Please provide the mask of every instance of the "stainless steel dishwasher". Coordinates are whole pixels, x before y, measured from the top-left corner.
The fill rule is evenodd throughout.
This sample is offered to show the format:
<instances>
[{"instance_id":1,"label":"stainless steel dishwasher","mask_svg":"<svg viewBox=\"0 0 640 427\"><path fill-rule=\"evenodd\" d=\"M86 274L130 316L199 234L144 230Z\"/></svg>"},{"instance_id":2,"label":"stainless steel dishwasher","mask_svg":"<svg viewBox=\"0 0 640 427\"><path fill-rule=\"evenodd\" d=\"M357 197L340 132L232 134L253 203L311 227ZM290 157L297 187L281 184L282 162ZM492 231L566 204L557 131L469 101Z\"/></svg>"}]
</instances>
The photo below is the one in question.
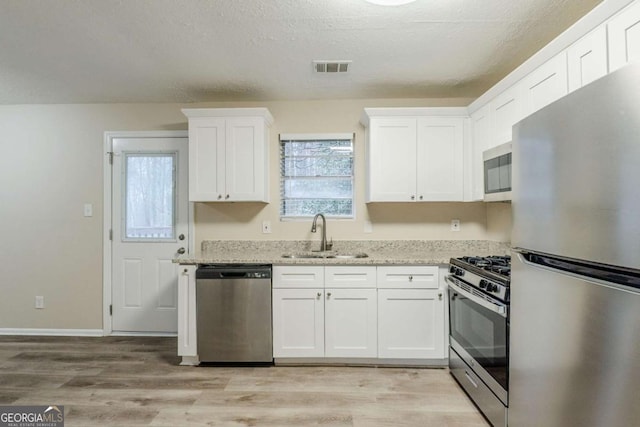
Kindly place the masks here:
<instances>
[{"instance_id":1,"label":"stainless steel dishwasher","mask_svg":"<svg viewBox=\"0 0 640 427\"><path fill-rule=\"evenodd\" d=\"M272 340L272 289L270 265L218 264L201 266L196 271L197 342L199 358L201 362L259 363L273 363Z\"/></svg>"}]
</instances>

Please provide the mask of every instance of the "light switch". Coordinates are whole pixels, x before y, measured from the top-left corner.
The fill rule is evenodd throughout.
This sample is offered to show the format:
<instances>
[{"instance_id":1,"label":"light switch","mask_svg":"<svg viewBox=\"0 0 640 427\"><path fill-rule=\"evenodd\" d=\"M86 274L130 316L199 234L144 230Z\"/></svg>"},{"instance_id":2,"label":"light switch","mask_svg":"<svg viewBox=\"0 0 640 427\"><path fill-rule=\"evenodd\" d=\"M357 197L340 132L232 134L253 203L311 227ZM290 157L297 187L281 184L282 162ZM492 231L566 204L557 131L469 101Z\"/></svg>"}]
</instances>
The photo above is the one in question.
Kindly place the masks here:
<instances>
[{"instance_id":1,"label":"light switch","mask_svg":"<svg viewBox=\"0 0 640 427\"><path fill-rule=\"evenodd\" d=\"M84 204L84 216L87 217L92 217L93 215L93 208L92 204L88 203L86 204Z\"/></svg>"}]
</instances>

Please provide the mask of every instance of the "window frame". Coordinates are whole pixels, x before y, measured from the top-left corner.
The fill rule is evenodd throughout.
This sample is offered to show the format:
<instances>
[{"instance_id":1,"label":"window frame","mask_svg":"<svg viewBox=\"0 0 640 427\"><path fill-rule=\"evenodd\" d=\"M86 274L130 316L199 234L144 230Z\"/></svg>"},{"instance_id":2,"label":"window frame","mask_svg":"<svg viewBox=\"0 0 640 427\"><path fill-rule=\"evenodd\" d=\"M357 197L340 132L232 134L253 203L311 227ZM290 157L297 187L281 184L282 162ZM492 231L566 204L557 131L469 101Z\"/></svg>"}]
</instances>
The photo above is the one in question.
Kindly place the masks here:
<instances>
[{"instance_id":1,"label":"window frame","mask_svg":"<svg viewBox=\"0 0 640 427\"><path fill-rule=\"evenodd\" d=\"M329 214L324 212L315 212L318 213L323 213L327 219L354 221L356 217L356 184L355 175L356 171L355 138L355 133L284 133L279 135L279 162L280 166L279 177L280 194L279 213L280 221L307 221L313 218L315 214L305 215L284 215L283 208L285 199L284 194L284 184L285 180L283 164L284 160L284 144L288 142L293 142L298 141L302 142L307 141L326 141L347 140L351 142L351 158L352 164L351 177L351 215L346 216Z\"/></svg>"}]
</instances>

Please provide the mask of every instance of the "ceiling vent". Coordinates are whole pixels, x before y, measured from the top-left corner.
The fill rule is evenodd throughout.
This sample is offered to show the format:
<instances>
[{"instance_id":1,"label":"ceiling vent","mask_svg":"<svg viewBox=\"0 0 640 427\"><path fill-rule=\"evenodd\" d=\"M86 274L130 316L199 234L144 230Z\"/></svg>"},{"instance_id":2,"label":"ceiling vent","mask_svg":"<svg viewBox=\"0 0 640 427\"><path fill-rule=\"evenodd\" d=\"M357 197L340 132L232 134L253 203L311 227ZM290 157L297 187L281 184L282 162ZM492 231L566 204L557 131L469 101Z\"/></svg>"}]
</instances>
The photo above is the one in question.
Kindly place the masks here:
<instances>
[{"instance_id":1,"label":"ceiling vent","mask_svg":"<svg viewBox=\"0 0 640 427\"><path fill-rule=\"evenodd\" d=\"M323 60L314 60L313 63L314 71L317 73L344 73L348 72L349 66L352 61L348 60L331 61Z\"/></svg>"}]
</instances>

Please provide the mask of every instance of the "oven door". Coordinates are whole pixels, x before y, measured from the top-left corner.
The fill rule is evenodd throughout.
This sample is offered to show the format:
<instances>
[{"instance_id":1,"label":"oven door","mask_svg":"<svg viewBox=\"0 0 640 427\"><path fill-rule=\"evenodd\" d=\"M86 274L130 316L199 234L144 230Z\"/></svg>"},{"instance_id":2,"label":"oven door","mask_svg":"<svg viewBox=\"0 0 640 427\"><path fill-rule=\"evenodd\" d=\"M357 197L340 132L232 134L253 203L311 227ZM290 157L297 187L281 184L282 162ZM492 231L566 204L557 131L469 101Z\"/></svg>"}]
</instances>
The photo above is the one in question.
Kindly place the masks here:
<instances>
[{"instance_id":1,"label":"oven door","mask_svg":"<svg viewBox=\"0 0 640 427\"><path fill-rule=\"evenodd\" d=\"M471 286L452 276L447 276L446 280L449 284L450 316L450 345L456 352L483 381L506 406L508 402L507 395L508 385L508 342L509 336L508 305L478 292L474 294Z\"/></svg>"}]
</instances>

